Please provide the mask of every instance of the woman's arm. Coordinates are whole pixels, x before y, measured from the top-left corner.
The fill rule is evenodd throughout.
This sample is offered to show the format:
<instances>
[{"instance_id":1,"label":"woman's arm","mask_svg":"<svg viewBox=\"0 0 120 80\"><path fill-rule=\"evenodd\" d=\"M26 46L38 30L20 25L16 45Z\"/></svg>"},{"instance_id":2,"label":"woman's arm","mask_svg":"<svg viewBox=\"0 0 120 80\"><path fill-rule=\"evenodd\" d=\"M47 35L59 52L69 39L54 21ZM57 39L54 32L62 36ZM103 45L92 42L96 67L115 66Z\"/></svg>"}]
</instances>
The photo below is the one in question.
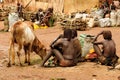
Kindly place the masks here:
<instances>
[{"instance_id":1,"label":"woman's arm","mask_svg":"<svg viewBox=\"0 0 120 80\"><path fill-rule=\"evenodd\" d=\"M53 48L55 43L61 38L63 38L63 34L60 34L50 45L51 48Z\"/></svg>"},{"instance_id":2,"label":"woman's arm","mask_svg":"<svg viewBox=\"0 0 120 80\"><path fill-rule=\"evenodd\" d=\"M99 36L99 35L103 34L103 31L99 33L98 34L93 41L93 43L96 41Z\"/></svg>"}]
</instances>

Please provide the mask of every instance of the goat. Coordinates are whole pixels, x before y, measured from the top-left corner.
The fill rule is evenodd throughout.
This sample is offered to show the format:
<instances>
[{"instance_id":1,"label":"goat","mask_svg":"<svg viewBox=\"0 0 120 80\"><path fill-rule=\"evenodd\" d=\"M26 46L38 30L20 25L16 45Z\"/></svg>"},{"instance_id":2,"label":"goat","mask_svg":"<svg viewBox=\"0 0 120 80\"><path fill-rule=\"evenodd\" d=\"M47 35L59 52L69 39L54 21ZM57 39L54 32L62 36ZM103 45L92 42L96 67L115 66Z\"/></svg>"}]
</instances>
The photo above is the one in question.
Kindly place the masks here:
<instances>
[{"instance_id":1,"label":"goat","mask_svg":"<svg viewBox=\"0 0 120 80\"><path fill-rule=\"evenodd\" d=\"M42 43L41 45L41 43L35 35L34 33L31 25L28 25L28 23L20 21L17 22L12 26L11 31L11 35L12 33L10 41L9 57L9 61L8 66L11 66L11 61L10 59L12 58L12 64L15 64L15 53L14 44L16 43L18 45L18 49L17 53L19 60L20 65L22 66L20 58L20 52L22 49L23 48L25 52L25 63L29 63L27 64L30 65L30 53L34 51L35 53L39 55L42 59L45 57L46 53L46 49ZM27 58L28 55L28 60ZM12 57L11 56L12 53Z\"/></svg>"}]
</instances>

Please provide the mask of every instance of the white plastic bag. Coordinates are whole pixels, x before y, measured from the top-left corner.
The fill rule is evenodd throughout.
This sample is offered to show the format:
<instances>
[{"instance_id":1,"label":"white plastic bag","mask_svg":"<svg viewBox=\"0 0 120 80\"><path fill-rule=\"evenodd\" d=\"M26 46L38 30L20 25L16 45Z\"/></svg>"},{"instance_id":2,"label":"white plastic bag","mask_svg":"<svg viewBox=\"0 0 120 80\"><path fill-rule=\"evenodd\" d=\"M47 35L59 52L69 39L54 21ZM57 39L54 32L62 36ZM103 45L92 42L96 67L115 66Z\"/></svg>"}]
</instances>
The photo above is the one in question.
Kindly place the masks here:
<instances>
[{"instance_id":1,"label":"white plastic bag","mask_svg":"<svg viewBox=\"0 0 120 80\"><path fill-rule=\"evenodd\" d=\"M117 21L116 26L120 26L120 10L117 10L117 15L116 13L117 17Z\"/></svg>"},{"instance_id":2,"label":"white plastic bag","mask_svg":"<svg viewBox=\"0 0 120 80\"><path fill-rule=\"evenodd\" d=\"M14 23L18 21L19 19L18 13L12 12L14 13L9 13L8 17L9 25L9 32L11 28L14 24Z\"/></svg>"},{"instance_id":3,"label":"white plastic bag","mask_svg":"<svg viewBox=\"0 0 120 80\"><path fill-rule=\"evenodd\" d=\"M100 26L101 27L107 27L111 26L111 22L110 18L104 18L99 20Z\"/></svg>"},{"instance_id":4,"label":"white plastic bag","mask_svg":"<svg viewBox=\"0 0 120 80\"><path fill-rule=\"evenodd\" d=\"M111 11L110 15L111 25L112 26L116 26L117 20L117 15L116 11L112 10L114 11Z\"/></svg>"}]
</instances>

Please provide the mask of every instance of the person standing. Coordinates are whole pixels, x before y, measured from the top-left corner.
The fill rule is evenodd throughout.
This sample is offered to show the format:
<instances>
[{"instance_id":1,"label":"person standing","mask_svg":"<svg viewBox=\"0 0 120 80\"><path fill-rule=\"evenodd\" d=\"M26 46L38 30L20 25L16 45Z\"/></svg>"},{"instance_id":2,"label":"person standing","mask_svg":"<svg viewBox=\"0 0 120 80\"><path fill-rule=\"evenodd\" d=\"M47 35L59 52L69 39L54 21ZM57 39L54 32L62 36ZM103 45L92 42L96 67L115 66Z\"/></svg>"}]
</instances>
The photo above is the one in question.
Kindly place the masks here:
<instances>
[{"instance_id":1,"label":"person standing","mask_svg":"<svg viewBox=\"0 0 120 80\"><path fill-rule=\"evenodd\" d=\"M23 18L23 13L22 9L23 11L23 7L18 1L17 6L17 10L19 18Z\"/></svg>"}]
</instances>

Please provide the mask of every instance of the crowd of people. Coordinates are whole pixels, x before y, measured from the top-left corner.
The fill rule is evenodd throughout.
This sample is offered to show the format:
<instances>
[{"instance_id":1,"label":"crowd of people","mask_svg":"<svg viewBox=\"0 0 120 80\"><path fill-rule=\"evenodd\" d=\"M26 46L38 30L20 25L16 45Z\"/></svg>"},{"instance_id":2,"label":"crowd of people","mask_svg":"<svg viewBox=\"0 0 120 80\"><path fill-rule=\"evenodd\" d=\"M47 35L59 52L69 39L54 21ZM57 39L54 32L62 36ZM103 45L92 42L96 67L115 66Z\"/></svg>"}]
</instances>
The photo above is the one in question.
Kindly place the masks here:
<instances>
[{"instance_id":1,"label":"crowd of people","mask_svg":"<svg viewBox=\"0 0 120 80\"><path fill-rule=\"evenodd\" d=\"M64 34L62 34L57 38L55 39L57 40L53 41L53 44L52 42L50 46L51 48L51 49L44 59L43 60L41 64L41 66L45 66L46 61L52 56L54 57L53 62L53 64L58 65L64 67L74 66L78 64L77 63L85 61L84 59L86 58L82 57L82 48L80 42L77 37L77 31L73 29L65 29L63 33ZM112 35L111 31L107 30L103 30L105 31L100 32L94 39L92 43L93 43L93 48L95 52L95 54L98 56L94 57L95 60L93 61L98 62L103 65L112 66L112 68L115 68L115 66L117 62L119 57L116 54L116 48L114 40L112 40ZM103 35L104 40L102 41L97 41L97 38L101 35ZM98 45L102 45L102 49L100 46Z\"/></svg>"},{"instance_id":2,"label":"crowd of people","mask_svg":"<svg viewBox=\"0 0 120 80\"><path fill-rule=\"evenodd\" d=\"M37 12L34 17L33 15L31 18L32 22L35 22L36 24L45 26L52 27L53 25L53 21L54 23L53 18L53 8L51 7L52 8L48 8L48 9L44 11L44 10L40 8L40 10L39 8Z\"/></svg>"},{"instance_id":3,"label":"crowd of people","mask_svg":"<svg viewBox=\"0 0 120 80\"><path fill-rule=\"evenodd\" d=\"M7 14L8 14L4 20L4 29L0 30L3 31L7 31L5 32L9 31L11 30L9 30L12 25L17 21L22 20L20 21L25 21L26 19L25 20L25 16L24 12L26 7L25 7L20 3L18 2L16 6L12 9L12 6L11 8ZM43 25L42 26L52 27L54 22L53 15L53 8L51 7L45 10L41 9L42 8L38 9L38 10L35 15L34 17L31 13L30 20L28 21L31 21L39 26Z\"/></svg>"},{"instance_id":4,"label":"crowd of people","mask_svg":"<svg viewBox=\"0 0 120 80\"><path fill-rule=\"evenodd\" d=\"M98 12L97 12L99 16L98 18L99 20L100 27L109 27L114 26L112 27L116 26L120 26L119 18L120 20L119 16L120 17L119 15L120 11L120 1L118 0L113 0L110 4L109 0L105 0L103 3L101 0L100 4L101 3L99 7L98 8Z\"/></svg>"},{"instance_id":5,"label":"crowd of people","mask_svg":"<svg viewBox=\"0 0 120 80\"><path fill-rule=\"evenodd\" d=\"M36 16L31 16L31 21L33 22L37 22L38 25L41 25L51 27L52 25L51 26L50 21L53 15L53 8L51 7L52 8L48 8L48 9L44 11L43 9L39 8L35 15ZM24 20L23 12L23 8L25 8L21 5L23 4L17 3L17 11L19 18L23 18Z\"/></svg>"},{"instance_id":6,"label":"crowd of people","mask_svg":"<svg viewBox=\"0 0 120 80\"><path fill-rule=\"evenodd\" d=\"M109 15L111 11L115 10L115 11L120 8L120 4L119 0L113 0L111 3L107 0L103 1L105 2L100 1L101 5L100 4L99 8L104 10L103 13L104 13L103 18L107 17L111 17Z\"/></svg>"}]
</instances>

